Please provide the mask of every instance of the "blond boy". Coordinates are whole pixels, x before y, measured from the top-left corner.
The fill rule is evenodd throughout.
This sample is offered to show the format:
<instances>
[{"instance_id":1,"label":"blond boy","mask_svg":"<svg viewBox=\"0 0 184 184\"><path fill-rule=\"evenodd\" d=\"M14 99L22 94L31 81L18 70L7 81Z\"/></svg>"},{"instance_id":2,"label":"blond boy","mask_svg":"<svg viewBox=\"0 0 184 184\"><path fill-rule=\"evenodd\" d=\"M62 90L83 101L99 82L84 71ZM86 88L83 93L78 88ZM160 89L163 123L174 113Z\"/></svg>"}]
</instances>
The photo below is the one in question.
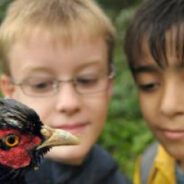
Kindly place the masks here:
<instances>
[{"instance_id":1,"label":"blond boy","mask_svg":"<svg viewBox=\"0 0 184 184\"><path fill-rule=\"evenodd\" d=\"M44 183L54 184L59 183L76 184L80 183L97 184L113 183L114 184L125 183L124 177L117 171L117 166L109 155L99 147L94 145L103 129L107 114L109 102L111 98L113 76L112 57L115 31L110 21L94 1L88 0L15 0L10 6L0 29L0 59L2 63L3 75L2 73L0 81L2 93L6 97L16 99L35 109L44 123L53 128L58 128L66 130L76 135L80 138L80 144L76 146L58 147L51 150L47 155L47 159L41 166L40 170L30 173L27 177L27 182L31 184Z\"/></svg>"}]
</instances>

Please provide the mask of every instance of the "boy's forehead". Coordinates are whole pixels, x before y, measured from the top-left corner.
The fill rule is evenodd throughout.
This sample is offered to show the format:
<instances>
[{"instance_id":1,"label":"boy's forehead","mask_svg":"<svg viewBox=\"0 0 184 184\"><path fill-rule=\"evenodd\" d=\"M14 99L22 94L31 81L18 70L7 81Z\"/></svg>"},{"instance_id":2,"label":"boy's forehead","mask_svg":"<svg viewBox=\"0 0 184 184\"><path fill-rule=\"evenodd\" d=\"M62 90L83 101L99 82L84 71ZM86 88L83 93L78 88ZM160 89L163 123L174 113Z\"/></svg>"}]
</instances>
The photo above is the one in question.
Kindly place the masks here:
<instances>
[{"instance_id":1,"label":"boy's forehead","mask_svg":"<svg viewBox=\"0 0 184 184\"><path fill-rule=\"evenodd\" d=\"M31 30L27 36L23 36L22 38L17 40L11 47L9 54L9 61L22 61L28 59L31 63L33 60L48 61L53 61L55 58L60 64L61 57L63 61L67 58L71 60L77 60L77 58L80 58L78 64L83 63L89 63L93 62L103 63L103 61L107 61L108 57L108 50L106 45L101 37L93 38L88 36L80 37L76 37L75 42L66 44L65 39L52 34L49 32L40 30L34 31ZM44 62L42 64L46 65Z\"/></svg>"},{"instance_id":2,"label":"boy's forehead","mask_svg":"<svg viewBox=\"0 0 184 184\"><path fill-rule=\"evenodd\" d=\"M134 56L137 57L133 60L136 61L133 65L135 69L136 68L142 66L148 65L155 64L155 61L151 53L148 40L147 39L143 39L141 45L140 43L140 47L136 49L139 49L136 52L138 53Z\"/></svg>"},{"instance_id":3,"label":"boy's forehead","mask_svg":"<svg viewBox=\"0 0 184 184\"><path fill-rule=\"evenodd\" d=\"M80 42L80 40L87 41L85 42L90 42L94 40L104 40L105 43L105 41L104 37L102 35L88 32L79 29L73 30L61 30L61 31L53 29L47 29L43 27L39 26L40 27L29 28L29 27L25 30L22 33L21 37L15 39L15 43L20 41L27 42L34 40L40 40L49 43L56 44L60 44L64 43L66 47L69 46L74 45Z\"/></svg>"}]
</instances>

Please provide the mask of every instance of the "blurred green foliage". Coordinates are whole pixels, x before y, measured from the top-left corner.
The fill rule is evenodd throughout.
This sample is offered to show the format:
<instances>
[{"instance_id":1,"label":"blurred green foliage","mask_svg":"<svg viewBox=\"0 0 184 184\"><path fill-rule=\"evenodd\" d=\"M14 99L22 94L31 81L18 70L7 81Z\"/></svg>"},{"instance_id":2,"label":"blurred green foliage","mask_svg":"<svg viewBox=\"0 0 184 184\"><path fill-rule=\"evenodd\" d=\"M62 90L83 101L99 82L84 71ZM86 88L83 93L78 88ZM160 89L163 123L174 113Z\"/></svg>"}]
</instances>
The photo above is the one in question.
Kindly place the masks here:
<instances>
[{"instance_id":1,"label":"blurred green foliage","mask_svg":"<svg viewBox=\"0 0 184 184\"><path fill-rule=\"evenodd\" d=\"M6 10L7 5L13 0L0 0L0 20L1 22L3 18Z\"/></svg>"},{"instance_id":2,"label":"blurred green foliage","mask_svg":"<svg viewBox=\"0 0 184 184\"><path fill-rule=\"evenodd\" d=\"M112 6L105 6L102 4L103 7L108 7L105 10L113 20L114 25L117 29L117 45L114 58L116 69L116 80L114 86L114 93L111 105L110 104L109 115L105 129L100 139L99 143L109 151L117 161L119 163L121 170L131 178L132 178L134 168L135 160L141 153L145 148L149 144L153 141L153 137L151 133L148 129L141 115L137 95L136 87L126 62L126 58L123 51L123 46L124 42L125 32L129 22L133 15L139 5L140 1L132 1L132 3L126 4L126 0L117 5L122 9L111 8L109 11L109 7L114 7ZM99 3L103 3L103 0L99 0ZM118 3L121 2L117 0ZM115 3L113 1L111 4Z\"/></svg>"},{"instance_id":3,"label":"blurred green foliage","mask_svg":"<svg viewBox=\"0 0 184 184\"><path fill-rule=\"evenodd\" d=\"M142 119L138 103L137 94L136 88L127 65L125 56L123 52L123 44L126 27L136 8L142 0L98 0L99 4L103 7L112 20L117 29L117 47L115 51L115 58L114 58L116 69L116 78L114 86L114 93L113 97L112 102L109 109L109 114L106 126L104 132L100 138L99 143L110 152L119 164L122 171L130 177L132 177L135 161L137 157L149 143L153 141L153 137ZM5 13L6 8L9 2L13 0L0 0L0 21L1 21Z\"/></svg>"}]
</instances>

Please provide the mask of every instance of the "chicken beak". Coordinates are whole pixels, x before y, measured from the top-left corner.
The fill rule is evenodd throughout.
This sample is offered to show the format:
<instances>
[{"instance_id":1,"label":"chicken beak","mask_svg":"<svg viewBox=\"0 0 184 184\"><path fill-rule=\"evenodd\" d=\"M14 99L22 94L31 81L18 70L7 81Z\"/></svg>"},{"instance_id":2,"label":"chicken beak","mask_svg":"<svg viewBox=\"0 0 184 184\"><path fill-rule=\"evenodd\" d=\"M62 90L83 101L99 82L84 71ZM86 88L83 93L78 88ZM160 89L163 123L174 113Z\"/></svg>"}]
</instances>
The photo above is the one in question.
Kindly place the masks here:
<instances>
[{"instance_id":1,"label":"chicken beak","mask_svg":"<svg viewBox=\"0 0 184 184\"><path fill-rule=\"evenodd\" d=\"M44 136L45 140L42 144L37 147L37 149L40 149L45 147L49 147L65 145L75 145L79 144L79 140L78 137L77 137L70 133L66 131L59 129L54 129L49 127L45 125L44 125L41 130L41 134Z\"/></svg>"}]
</instances>

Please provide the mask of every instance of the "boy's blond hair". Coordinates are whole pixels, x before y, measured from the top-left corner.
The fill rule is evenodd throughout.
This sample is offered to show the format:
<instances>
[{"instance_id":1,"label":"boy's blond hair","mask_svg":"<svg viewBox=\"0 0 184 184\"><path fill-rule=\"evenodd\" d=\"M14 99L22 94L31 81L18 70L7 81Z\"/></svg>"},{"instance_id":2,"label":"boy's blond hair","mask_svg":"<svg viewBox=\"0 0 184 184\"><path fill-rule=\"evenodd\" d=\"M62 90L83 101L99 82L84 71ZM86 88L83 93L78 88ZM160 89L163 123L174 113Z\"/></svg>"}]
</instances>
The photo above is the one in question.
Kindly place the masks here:
<instances>
[{"instance_id":1,"label":"boy's blond hair","mask_svg":"<svg viewBox=\"0 0 184 184\"><path fill-rule=\"evenodd\" d=\"M75 41L80 40L80 34L81 37L86 36L92 39L97 37L101 37L106 42L108 50L109 63L111 63L115 37L115 31L113 26L111 22L99 6L92 0L15 0L9 7L7 13L3 22L0 28L0 59L2 66L3 72L10 75L9 67L8 62L8 54L11 48L16 41L28 39L33 32L40 31L44 30L51 39L58 40L62 39L67 44L78 43Z\"/></svg>"}]
</instances>

